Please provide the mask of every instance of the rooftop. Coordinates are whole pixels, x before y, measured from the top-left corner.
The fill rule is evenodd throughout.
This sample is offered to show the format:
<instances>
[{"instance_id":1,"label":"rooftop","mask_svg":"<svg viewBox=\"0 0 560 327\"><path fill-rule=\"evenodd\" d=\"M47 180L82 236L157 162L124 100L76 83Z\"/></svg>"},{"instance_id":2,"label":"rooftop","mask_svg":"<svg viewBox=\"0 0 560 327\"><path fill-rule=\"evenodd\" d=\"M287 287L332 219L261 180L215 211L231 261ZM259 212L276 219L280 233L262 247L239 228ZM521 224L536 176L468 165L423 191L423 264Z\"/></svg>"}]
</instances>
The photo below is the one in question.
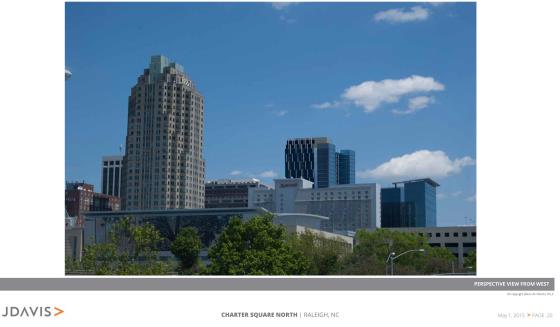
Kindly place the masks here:
<instances>
[{"instance_id":1,"label":"rooftop","mask_svg":"<svg viewBox=\"0 0 560 327\"><path fill-rule=\"evenodd\" d=\"M396 186L395 187L399 184L404 184L421 182L425 182L434 187L439 187L440 185L436 182L430 178L424 178L422 179L409 180L405 181L391 183Z\"/></svg>"},{"instance_id":2,"label":"rooftop","mask_svg":"<svg viewBox=\"0 0 560 327\"><path fill-rule=\"evenodd\" d=\"M205 184L229 184L227 185L234 184L249 184L260 183L262 182L258 179L253 178L250 178L246 179L225 179L211 180L206 182Z\"/></svg>"}]
</instances>

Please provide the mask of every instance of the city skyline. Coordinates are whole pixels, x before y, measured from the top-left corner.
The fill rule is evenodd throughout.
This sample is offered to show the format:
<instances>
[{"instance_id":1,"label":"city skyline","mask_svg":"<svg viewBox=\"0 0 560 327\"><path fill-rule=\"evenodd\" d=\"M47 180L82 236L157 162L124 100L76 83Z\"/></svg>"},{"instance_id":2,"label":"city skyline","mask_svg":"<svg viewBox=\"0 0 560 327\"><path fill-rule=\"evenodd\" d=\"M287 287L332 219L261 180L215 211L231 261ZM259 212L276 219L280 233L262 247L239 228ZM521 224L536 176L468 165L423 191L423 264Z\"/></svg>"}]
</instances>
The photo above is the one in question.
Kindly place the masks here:
<instances>
[{"instance_id":1,"label":"city skyline","mask_svg":"<svg viewBox=\"0 0 560 327\"><path fill-rule=\"evenodd\" d=\"M255 177L270 185L273 179L283 176L283 145L287 139L323 135L335 140L338 147L356 150L356 183L379 183L383 186L412 177L431 177L443 185L438 190L438 224L442 226L472 223L475 218L475 117L475 4L420 5L427 14L402 20L414 5L405 3L329 4L301 4L278 7L267 3L245 4L222 4L67 4L67 37L66 64L73 74L66 86L66 180L85 180L100 189L98 162L102 156L114 153L123 142L126 131L127 95L150 55L161 54L183 65L187 74L194 80L206 99L204 156L207 163L207 180L226 178ZM180 35L163 32L181 27Z\"/></svg>"}]
</instances>

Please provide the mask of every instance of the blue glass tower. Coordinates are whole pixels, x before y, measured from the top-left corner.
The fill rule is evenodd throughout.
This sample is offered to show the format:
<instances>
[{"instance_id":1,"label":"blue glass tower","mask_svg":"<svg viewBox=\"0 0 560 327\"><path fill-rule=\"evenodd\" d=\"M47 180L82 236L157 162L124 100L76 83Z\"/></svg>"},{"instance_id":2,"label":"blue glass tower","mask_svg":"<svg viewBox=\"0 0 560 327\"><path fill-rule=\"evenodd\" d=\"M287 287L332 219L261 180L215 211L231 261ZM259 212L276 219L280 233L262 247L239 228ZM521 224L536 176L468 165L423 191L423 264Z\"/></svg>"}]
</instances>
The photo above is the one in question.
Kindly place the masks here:
<instances>
[{"instance_id":1,"label":"blue glass tower","mask_svg":"<svg viewBox=\"0 0 560 327\"><path fill-rule=\"evenodd\" d=\"M331 143L319 143L316 147L317 158L316 163L317 163L316 176L316 188L324 188L331 187L337 184L336 165L336 154L335 145Z\"/></svg>"},{"instance_id":2,"label":"blue glass tower","mask_svg":"<svg viewBox=\"0 0 560 327\"><path fill-rule=\"evenodd\" d=\"M337 184L355 184L355 152L352 150L342 150L336 153L337 182Z\"/></svg>"},{"instance_id":3,"label":"blue glass tower","mask_svg":"<svg viewBox=\"0 0 560 327\"><path fill-rule=\"evenodd\" d=\"M415 227L435 227L437 224L436 193L436 189L439 185L434 181L428 178L429 179L423 179L403 182L404 186L404 201L414 203L414 209Z\"/></svg>"},{"instance_id":4,"label":"blue glass tower","mask_svg":"<svg viewBox=\"0 0 560 327\"><path fill-rule=\"evenodd\" d=\"M394 183L394 188L385 188L381 190L381 212L382 227L433 227L437 226L436 188L440 185L431 179L428 178L424 179L412 180ZM399 187L400 183L404 186Z\"/></svg>"}]
</instances>

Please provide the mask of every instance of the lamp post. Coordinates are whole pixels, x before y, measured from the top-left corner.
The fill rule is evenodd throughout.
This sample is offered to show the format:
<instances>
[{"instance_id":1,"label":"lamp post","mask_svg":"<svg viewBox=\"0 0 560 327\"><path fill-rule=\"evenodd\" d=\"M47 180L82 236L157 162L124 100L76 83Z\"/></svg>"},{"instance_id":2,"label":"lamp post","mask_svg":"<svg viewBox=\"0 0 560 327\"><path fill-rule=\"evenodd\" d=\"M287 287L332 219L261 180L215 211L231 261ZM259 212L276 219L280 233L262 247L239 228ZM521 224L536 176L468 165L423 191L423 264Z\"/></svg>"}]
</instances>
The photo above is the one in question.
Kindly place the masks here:
<instances>
[{"instance_id":1,"label":"lamp post","mask_svg":"<svg viewBox=\"0 0 560 327\"><path fill-rule=\"evenodd\" d=\"M402 253L398 255L397 256L395 252L391 252L388 257L386 261L387 264L390 260L390 269L391 275L394 275L394 260L403 255L408 253L415 252L423 252L426 250L422 249L412 249L414 250L409 250Z\"/></svg>"}]
</instances>

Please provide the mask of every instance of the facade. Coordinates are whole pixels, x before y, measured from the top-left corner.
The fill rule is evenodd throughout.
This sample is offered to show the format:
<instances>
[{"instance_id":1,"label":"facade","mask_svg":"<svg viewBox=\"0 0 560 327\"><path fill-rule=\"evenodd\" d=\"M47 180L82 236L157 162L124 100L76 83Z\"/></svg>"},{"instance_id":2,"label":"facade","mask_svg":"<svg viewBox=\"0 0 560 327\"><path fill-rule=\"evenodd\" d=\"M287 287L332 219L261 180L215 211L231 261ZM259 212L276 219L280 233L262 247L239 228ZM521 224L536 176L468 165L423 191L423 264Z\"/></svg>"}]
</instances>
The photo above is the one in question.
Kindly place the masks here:
<instances>
[{"instance_id":1,"label":"facade","mask_svg":"<svg viewBox=\"0 0 560 327\"><path fill-rule=\"evenodd\" d=\"M436 188L440 185L428 177L424 179L412 180L394 183L394 188L385 188L381 189L382 227L433 227L437 226Z\"/></svg>"},{"instance_id":2,"label":"facade","mask_svg":"<svg viewBox=\"0 0 560 327\"><path fill-rule=\"evenodd\" d=\"M336 166L337 184L355 184L355 152L352 150L342 150L336 153Z\"/></svg>"},{"instance_id":3,"label":"facade","mask_svg":"<svg viewBox=\"0 0 560 327\"><path fill-rule=\"evenodd\" d=\"M312 182L314 188L325 188L334 186L338 184L355 184L355 152L352 150L342 150L336 153L336 146L326 137L312 137L310 138L303 138L291 139L286 142L285 151L285 178L302 178Z\"/></svg>"},{"instance_id":4,"label":"facade","mask_svg":"<svg viewBox=\"0 0 560 327\"><path fill-rule=\"evenodd\" d=\"M182 66L160 55L151 57L150 65L138 79L137 84L131 88L128 110L128 124L126 140L126 153L124 158L122 195L124 207L128 210L164 209L177 208L204 208L204 198L205 163L203 156L204 98L184 71Z\"/></svg>"},{"instance_id":5,"label":"facade","mask_svg":"<svg viewBox=\"0 0 560 327\"><path fill-rule=\"evenodd\" d=\"M250 179L238 179L240 180L223 179L211 181L205 183L205 208L244 208L248 207L248 193L250 188L267 189L271 188L263 184L257 179L252 178Z\"/></svg>"},{"instance_id":6,"label":"facade","mask_svg":"<svg viewBox=\"0 0 560 327\"><path fill-rule=\"evenodd\" d=\"M93 185L82 182L73 182L69 183L66 183L65 198L65 203L66 215L70 217L76 217L78 226L83 223L84 215L86 212L93 211L116 211L120 210L120 198L99 193L94 192L94 188Z\"/></svg>"},{"instance_id":7,"label":"facade","mask_svg":"<svg viewBox=\"0 0 560 327\"><path fill-rule=\"evenodd\" d=\"M117 155L115 156L105 156L102 158L101 187L102 189L100 193L113 196L120 197L121 193L121 182L122 170L123 156Z\"/></svg>"},{"instance_id":8,"label":"facade","mask_svg":"<svg viewBox=\"0 0 560 327\"><path fill-rule=\"evenodd\" d=\"M292 179L275 179L275 189L270 190L254 189L249 189L249 207L261 207L276 213L304 213L324 216L331 218L322 223L321 230L345 234L349 231L354 231L360 229L374 229L381 226L380 197L380 189L378 184L336 185L328 188L314 189L311 182L301 178Z\"/></svg>"},{"instance_id":9,"label":"facade","mask_svg":"<svg viewBox=\"0 0 560 327\"><path fill-rule=\"evenodd\" d=\"M435 247L444 247L450 250L456 257L458 261L458 267L463 268L465 257L472 251L476 251L476 226L458 226L454 227L429 227L407 228L389 228L393 230L413 233L423 237L426 237L430 246Z\"/></svg>"},{"instance_id":10,"label":"facade","mask_svg":"<svg viewBox=\"0 0 560 327\"><path fill-rule=\"evenodd\" d=\"M302 178L313 183L315 188L322 188L336 185L336 152L335 147L327 137L313 137L311 138L301 138L288 140L285 147L285 178Z\"/></svg>"},{"instance_id":11,"label":"facade","mask_svg":"<svg viewBox=\"0 0 560 327\"><path fill-rule=\"evenodd\" d=\"M65 257L70 258L76 260L81 260L83 249L83 227L79 226L75 217L66 217L65 228Z\"/></svg>"}]
</instances>

